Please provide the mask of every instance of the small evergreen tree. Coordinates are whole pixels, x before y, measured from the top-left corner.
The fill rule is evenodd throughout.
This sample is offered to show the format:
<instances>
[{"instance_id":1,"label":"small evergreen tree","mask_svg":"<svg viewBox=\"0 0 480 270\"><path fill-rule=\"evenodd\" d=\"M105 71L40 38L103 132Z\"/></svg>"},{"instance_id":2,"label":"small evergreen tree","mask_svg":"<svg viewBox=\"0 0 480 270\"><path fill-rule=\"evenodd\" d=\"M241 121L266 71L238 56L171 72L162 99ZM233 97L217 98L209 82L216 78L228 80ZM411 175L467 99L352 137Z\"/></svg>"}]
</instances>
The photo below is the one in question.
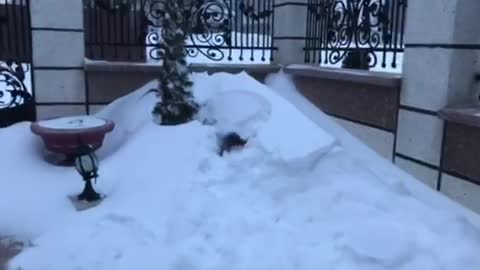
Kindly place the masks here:
<instances>
[{"instance_id":1,"label":"small evergreen tree","mask_svg":"<svg viewBox=\"0 0 480 270\"><path fill-rule=\"evenodd\" d=\"M184 17L184 0L164 0L164 17L162 21L162 34L163 42L160 46L160 55L163 62L162 71L159 76L159 88L156 92L160 100L156 105L152 113L157 123L164 125L175 125L185 123L193 120L199 109L199 105L194 100L191 90L193 84L189 78L189 72L187 66L185 44L188 33L188 18Z\"/></svg>"}]
</instances>

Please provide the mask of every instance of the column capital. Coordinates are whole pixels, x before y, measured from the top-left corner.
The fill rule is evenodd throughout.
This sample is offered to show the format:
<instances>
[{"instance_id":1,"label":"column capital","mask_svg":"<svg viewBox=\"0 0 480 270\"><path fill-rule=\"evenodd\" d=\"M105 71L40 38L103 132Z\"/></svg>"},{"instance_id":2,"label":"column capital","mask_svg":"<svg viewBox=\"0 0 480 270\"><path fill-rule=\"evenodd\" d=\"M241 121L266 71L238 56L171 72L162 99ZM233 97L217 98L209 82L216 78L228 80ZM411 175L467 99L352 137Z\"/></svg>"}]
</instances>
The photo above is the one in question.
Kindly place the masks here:
<instances>
[{"instance_id":1,"label":"column capital","mask_svg":"<svg viewBox=\"0 0 480 270\"><path fill-rule=\"evenodd\" d=\"M30 0L31 19L33 28L74 29L84 29L83 18L83 1L79 0L68 1L64 0Z\"/></svg>"}]
</instances>

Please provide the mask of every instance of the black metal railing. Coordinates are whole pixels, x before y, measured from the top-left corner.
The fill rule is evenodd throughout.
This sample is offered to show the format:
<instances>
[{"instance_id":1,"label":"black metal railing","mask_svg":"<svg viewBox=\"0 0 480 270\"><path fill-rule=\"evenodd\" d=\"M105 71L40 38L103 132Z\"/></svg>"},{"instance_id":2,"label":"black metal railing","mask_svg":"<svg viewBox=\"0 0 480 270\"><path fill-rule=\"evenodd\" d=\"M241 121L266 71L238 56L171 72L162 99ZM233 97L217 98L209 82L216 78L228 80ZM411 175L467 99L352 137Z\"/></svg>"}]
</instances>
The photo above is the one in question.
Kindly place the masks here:
<instances>
[{"instance_id":1,"label":"black metal railing","mask_svg":"<svg viewBox=\"0 0 480 270\"><path fill-rule=\"evenodd\" d=\"M273 44L273 38L274 0L186 0L184 8L185 16L189 19L188 23L189 35L187 42L187 55L192 59L211 61L271 61L272 51L276 49ZM164 0L84 0L84 6L86 45L86 57L95 60L126 61L156 61L161 60L158 51L162 40L161 36Z\"/></svg>"},{"instance_id":2,"label":"black metal railing","mask_svg":"<svg viewBox=\"0 0 480 270\"><path fill-rule=\"evenodd\" d=\"M9 0L0 2L0 127L4 127L17 122L35 119L35 107L33 95L33 84L31 80L31 66L32 58L31 35L29 4L29 0Z\"/></svg>"},{"instance_id":3,"label":"black metal railing","mask_svg":"<svg viewBox=\"0 0 480 270\"><path fill-rule=\"evenodd\" d=\"M403 36L404 32L405 14L407 6L407 0L308 0L307 33L305 47L305 63L342 64L342 67L351 68L367 69L372 67L393 68L397 67L399 55L403 52L404 48Z\"/></svg>"}]
</instances>

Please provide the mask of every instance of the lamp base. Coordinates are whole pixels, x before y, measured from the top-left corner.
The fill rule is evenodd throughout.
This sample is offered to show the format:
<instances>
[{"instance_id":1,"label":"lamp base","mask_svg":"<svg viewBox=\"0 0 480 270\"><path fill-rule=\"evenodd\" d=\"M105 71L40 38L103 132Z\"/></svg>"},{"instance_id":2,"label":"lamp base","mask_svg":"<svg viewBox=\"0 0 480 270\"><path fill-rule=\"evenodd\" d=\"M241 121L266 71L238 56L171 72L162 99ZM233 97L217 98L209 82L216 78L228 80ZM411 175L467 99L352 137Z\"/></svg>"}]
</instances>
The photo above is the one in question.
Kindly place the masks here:
<instances>
[{"instance_id":1,"label":"lamp base","mask_svg":"<svg viewBox=\"0 0 480 270\"><path fill-rule=\"evenodd\" d=\"M78 195L72 195L74 194L68 196L68 197L71 203L74 207L76 211L84 211L95 207L101 204L102 202L106 197L104 194L100 194L100 199L95 201L89 202L85 200L78 200Z\"/></svg>"},{"instance_id":2,"label":"lamp base","mask_svg":"<svg viewBox=\"0 0 480 270\"><path fill-rule=\"evenodd\" d=\"M92 180L90 179L86 180L85 181L85 186L82 193L77 196L78 201L82 201L93 202L101 199L101 195L98 193L93 189Z\"/></svg>"},{"instance_id":3,"label":"lamp base","mask_svg":"<svg viewBox=\"0 0 480 270\"><path fill-rule=\"evenodd\" d=\"M101 195L99 193L95 192L91 192L87 193L84 192L78 195L77 196L77 200L82 201L93 202L101 199Z\"/></svg>"}]
</instances>

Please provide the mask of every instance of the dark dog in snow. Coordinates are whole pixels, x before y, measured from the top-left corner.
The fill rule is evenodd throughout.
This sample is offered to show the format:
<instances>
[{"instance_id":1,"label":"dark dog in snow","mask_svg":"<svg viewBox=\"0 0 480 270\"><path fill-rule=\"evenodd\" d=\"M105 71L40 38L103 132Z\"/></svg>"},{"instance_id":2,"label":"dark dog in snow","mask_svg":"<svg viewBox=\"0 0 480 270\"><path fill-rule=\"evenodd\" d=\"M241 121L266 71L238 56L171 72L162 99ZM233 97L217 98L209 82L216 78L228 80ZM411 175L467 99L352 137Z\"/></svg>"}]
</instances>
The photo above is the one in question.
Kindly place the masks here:
<instances>
[{"instance_id":1,"label":"dark dog in snow","mask_svg":"<svg viewBox=\"0 0 480 270\"><path fill-rule=\"evenodd\" d=\"M241 138L241 136L234 132L232 132L227 134L220 138L220 143L219 156L223 156L224 152L229 152L232 150L237 149L242 147L247 143L246 139Z\"/></svg>"}]
</instances>

